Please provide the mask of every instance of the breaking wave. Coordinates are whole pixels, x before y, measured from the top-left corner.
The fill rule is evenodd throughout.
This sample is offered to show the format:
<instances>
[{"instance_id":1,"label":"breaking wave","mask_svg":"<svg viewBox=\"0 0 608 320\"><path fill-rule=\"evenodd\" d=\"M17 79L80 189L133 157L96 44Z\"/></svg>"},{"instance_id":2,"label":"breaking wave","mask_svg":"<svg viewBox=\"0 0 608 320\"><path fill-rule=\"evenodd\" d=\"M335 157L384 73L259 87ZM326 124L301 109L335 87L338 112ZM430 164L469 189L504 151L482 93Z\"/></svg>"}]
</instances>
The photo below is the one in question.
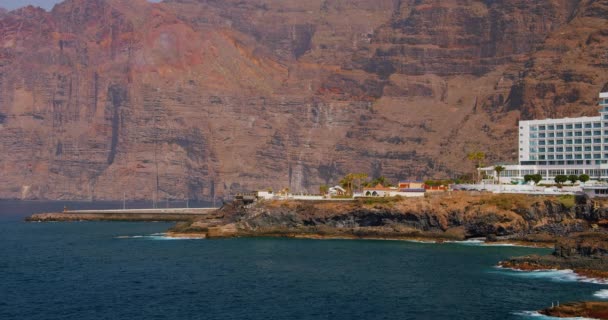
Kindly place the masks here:
<instances>
[{"instance_id":1,"label":"breaking wave","mask_svg":"<svg viewBox=\"0 0 608 320\"><path fill-rule=\"evenodd\" d=\"M154 233L156 234L145 235L123 236L118 236L114 238L119 239L134 239L155 240L159 241L172 240L195 240L202 239L199 237L172 237L168 236L164 233Z\"/></svg>"},{"instance_id":2,"label":"breaking wave","mask_svg":"<svg viewBox=\"0 0 608 320\"><path fill-rule=\"evenodd\" d=\"M547 278L557 282L584 282L598 284L608 284L608 281L606 280L584 277L577 274L572 270L568 269L564 270L559 270L555 269L545 270L527 271L508 268L504 268L500 266L496 266L497 269L505 270L511 274L517 276L536 279L543 278ZM605 292L607 299L608 297L608 290L601 290Z\"/></svg>"},{"instance_id":3,"label":"breaking wave","mask_svg":"<svg viewBox=\"0 0 608 320\"><path fill-rule=\"evenodd\" d=\"M608 299L608 289L602 289L604 290L600 290L594 293L594 297L602 299Z\"/></svg>"},{"instance_id":4,"label":"breaking wave","mask_svg":"<svg viewBox=\"0 0 608 320\"><path fill-rule=\"evenodd\" d=\"M594 320L596 319L579 317L569 318L560 318L547 316L540 313L536 311L521 311L523 312L518 312L514 313L515 315L520 316L525 319L539 319L539 320L543 319L552 320L556 319L567 320Z\"/></svg>"}]
</instances>

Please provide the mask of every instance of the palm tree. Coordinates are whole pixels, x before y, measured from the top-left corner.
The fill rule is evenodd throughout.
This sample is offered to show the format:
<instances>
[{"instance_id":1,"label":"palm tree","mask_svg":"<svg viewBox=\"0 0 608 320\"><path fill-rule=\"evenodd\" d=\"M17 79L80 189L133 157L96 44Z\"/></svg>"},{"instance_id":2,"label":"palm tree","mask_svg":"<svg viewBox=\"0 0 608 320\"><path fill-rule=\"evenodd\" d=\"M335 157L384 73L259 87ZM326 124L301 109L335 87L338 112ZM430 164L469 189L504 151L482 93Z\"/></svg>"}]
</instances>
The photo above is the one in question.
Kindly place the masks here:
<instances>
[{"instance_id":1,"label":"palm tree","mask_svg":"<svg viewBox=\"0 0 608 320\"><path fill-rule=\"evenodd\" d=\"M486 156L484 152L478 151L473 151L475 152L470 152L467 156L468 160L472 161L475 165L476 169L478 169L482 167L482 161L486 159L485 158ZM480 181L480 174L479 170L476 170L477 177L477 181Z\"/></svg>"},{"instance_id":2,"label":"palm tree","mask_svg":"<svg viewBox=\"0 0 608 320\"><path fill-rule=\"evenodd\" d=\"M504 166L498 165L494 167L494 171L496 172L498 184L500 184L500 176L501 172L503 172L506 168Z\"/></svg>"},{"instance_id":3,"label":"palm tree","mask_svg":"<svg viewBox=\"0 0 608 320\"><path fill-rule=\"evenodd\" d=\"M361 181L366 179L368 178L368 174L364 173L356 173L354 174L353 175L353 179L356 179L357 181L357 189L360 189L361 187Z\"/></svg>"}]
</instances>

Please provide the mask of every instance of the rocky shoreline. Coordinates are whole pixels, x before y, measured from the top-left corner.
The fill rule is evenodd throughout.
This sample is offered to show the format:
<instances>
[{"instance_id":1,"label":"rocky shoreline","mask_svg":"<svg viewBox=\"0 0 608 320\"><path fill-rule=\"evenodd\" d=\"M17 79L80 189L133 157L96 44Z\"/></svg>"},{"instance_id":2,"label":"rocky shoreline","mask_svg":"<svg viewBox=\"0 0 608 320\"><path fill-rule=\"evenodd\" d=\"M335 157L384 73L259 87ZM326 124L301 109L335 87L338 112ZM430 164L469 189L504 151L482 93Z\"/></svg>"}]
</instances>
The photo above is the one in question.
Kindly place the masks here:
<instances>
[{"instance_id":1,"label":"rocky shoreline","mask_svg":"<svg viewBox=\"0 0 608 320\"><path fill-rule=\"evenodd\" d=\"M564 196L560 197L472 193L454 193L411 199L391 199L385 198L360 200L348 202L314 201L263 201L248 205L233 202L220 209L215 220L200 219L178 224L169 232L184 233L206 233L208 237L282 236L289 237L411 239L435 241L459 241L474 238L483 238L490 242L519 242L528 244L553 245L559 239L577 233L593 230L600 221L608 218L608 204L598 206L585 197Z\"/></svg>"},{"instance_id":2,"label":"rocky shoreline","mask_svg":"<svg viewBox=\"0 0 608 320\"><path fill-rule=\"evenodd\" d=\"M574 234L566 238L559 239L556 244L554 252L550 255L544 256L535 255L522 257L513 258L499 263L502 267L525 271L550 270L572 270L581 277L596 279L606 282L608 278L608 234L596 231L590 232Z\"/></svg>"},{"instance_id":3,"label":"rocky shoreline","mask_svg":"<svg viewBox=\"0 0 608 320\"><path fill-rule=\"evenodd\" d=\"M539 313L552 317L567 318L576 318L580 317L584 318L601 319L608 319L608 302L575 302L571 303L568 303L541 310Z\"/></svg>"}]
</instances>

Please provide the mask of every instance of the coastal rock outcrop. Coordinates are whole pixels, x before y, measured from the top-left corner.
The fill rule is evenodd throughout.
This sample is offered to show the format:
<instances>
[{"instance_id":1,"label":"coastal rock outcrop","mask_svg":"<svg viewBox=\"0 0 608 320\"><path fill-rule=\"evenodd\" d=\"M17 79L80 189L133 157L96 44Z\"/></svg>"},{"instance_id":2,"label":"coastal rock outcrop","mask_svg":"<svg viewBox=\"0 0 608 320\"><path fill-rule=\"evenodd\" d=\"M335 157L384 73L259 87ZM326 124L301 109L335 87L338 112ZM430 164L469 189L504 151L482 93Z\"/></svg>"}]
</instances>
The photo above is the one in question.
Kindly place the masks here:
<instances>
[{"instance_id":1,"label":"coastal rock outcrop","mask_svg":"<svg viewBox=\"0 0 608 320\"><path fill-rule=\"evenodd\" d=\"M235 226L232 236L290 236L374 238L424 238L450 240L462 240L470 238L487 238L493 241L501 240L534 242L548 244L577 232L592 230L598 221L584 219L590 214L577 215L595 208L588 205L589 200L583 196L576 199L572 196L552 197L536 197L524 195L506 195L457 193L452 195L441 194L423 198L401 199L380 198L351 201L265 201L245 206L240 205L236 202L228 204L221 209L223 220L215 223L199 222L176 226L176 232L187 232L190 227L194 233L202 227L219 227L229 224Z\"/></svg>"}]
</instances>

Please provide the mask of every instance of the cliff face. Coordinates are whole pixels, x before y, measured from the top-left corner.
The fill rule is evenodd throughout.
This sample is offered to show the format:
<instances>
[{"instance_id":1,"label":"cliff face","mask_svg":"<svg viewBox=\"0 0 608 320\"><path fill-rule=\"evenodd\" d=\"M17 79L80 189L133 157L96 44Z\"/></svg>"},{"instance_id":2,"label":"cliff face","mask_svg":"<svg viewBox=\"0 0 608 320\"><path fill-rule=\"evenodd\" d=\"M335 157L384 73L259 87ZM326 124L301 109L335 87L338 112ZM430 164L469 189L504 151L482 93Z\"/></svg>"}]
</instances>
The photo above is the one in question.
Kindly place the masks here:
<instances>
[{"instance_id":1,"label":"cliff face","mask_svg":"<svg viewBox=\"0 0 608 320\"><path fill-rule=\"evenodd\" d=\"M244 190L269 187L314 192L320 183L334 183L340 175L354 171L395 179L449 177L473 170L473 165L464 161L468 151L487 150L489 160L516 160L516 121L521 117L595 114L596 95L608 81L606 70L608 1L549 0L537 1L369 1L363 0L261 1L170 0L155 5L144 0L67 0L48 12L30 7L0 15L0 167L2 174L0 197L64 199L91 199L132 198L209 199Z\"/></svg>"}]
</instances>

